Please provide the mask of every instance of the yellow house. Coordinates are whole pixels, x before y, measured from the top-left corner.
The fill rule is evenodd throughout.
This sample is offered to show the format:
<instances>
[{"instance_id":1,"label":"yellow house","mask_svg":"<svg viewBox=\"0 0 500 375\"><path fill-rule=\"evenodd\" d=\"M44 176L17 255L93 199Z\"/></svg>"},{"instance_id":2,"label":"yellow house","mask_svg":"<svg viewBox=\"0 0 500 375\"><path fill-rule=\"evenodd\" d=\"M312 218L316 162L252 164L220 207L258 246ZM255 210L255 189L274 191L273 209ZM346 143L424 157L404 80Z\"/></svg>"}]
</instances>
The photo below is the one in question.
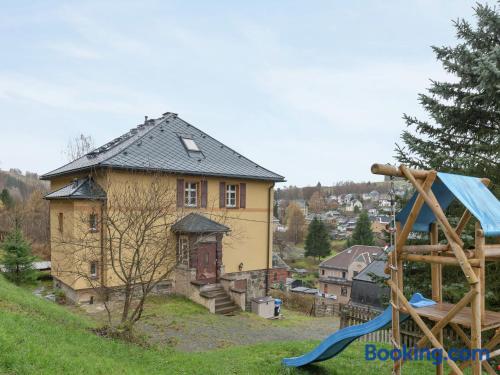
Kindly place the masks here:
<instances>
[{"instance_id":1,"label":"yellow house","mask_svg":"<svg viewBox=\"0 0 500 375\"><path fill-rule=\"evenodd\" d=\"M156 285L153 293L180 293L204 305L213 312L229 312L237 305L243 309L249 306L251 297L266 295L269 284L269 269L272 264L272 211L274 182L284 181L283 177L256 164L180 118L176 114L167 112L161 118L148 120L134 129L72 162L42 176L51 182L51 193L46 196L50 203L50 220L52 273L56 286L64 290L69 299L78 303L91 303L100 298L91 280L98 279L101 284L116 291L105 298L119 297L122 284L119 277L111 272L112 251L109 230L105 230L102 224L111 214L112 207L125 205L119 198L124 186L133 182L147 190L156 183L171 190L176 220L169 227L167 237L175 240L175 251L172 256L175 267L167 279ZM77 248L99 249L97 254L88 257L88 264L77 272L73 255ZM137 207L147 198L138 192ZM129 210L135 213L133 205Z\"/></svg>"}]
</instances>

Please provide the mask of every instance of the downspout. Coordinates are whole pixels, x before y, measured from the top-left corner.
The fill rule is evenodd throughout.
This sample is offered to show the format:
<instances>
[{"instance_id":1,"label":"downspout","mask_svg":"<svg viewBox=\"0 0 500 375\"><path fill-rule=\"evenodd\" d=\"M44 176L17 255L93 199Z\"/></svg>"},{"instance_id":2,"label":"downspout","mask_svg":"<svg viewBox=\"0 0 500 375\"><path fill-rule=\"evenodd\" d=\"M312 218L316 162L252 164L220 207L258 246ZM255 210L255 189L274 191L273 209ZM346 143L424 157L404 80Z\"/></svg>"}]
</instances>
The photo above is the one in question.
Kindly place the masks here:
<instances>
[{"instance_id":1,"label":"downspout","mask_svg":"<svg viewBox=\"0 0 500 375\"><path fill-rule=\"evenodd\" d=\"M104 283L105 279L104 270L105 270L104 263L105 258L104 253L104 215L104 205L106 204L106 200L105 200L101 202L100 224L100 245L101 251L100 258L100 267L101 289L104 288ZM106 302L108 298L107 293L104 296L106 300Z\"/></svg>"},{"instance_id":2,"label":"downspout","mask_svg":"<svg viewBox=\"0 0 500 375\"><path fill-rule=\"evenodd\" d=\"M275 185L274 181L270 187L269 186L268 193L268 214L267 237L267 259L265 286L265 295L267 296L269 292L269 279L270 261L269 261L271 253L271 245L272 247L271 238L271 220L272 208L271 195L273 189Z\"/></svg>"}]
</instances>

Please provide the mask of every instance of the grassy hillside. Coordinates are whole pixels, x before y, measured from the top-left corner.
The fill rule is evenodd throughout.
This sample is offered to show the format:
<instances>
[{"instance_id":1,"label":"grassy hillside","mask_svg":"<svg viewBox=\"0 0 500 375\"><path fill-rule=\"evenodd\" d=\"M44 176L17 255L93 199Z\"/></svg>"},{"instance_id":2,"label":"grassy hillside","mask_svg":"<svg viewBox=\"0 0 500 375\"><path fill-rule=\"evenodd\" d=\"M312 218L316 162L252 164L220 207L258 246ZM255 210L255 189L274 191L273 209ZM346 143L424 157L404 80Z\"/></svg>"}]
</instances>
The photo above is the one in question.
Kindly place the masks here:
<instances>
[{"instance_id":1,"label":"grassy hillside","mask_svg":"<svg viewBox=\"0 0 500 375\"><path fill-rule=\"evenodd\" d=\"M260 374L305 374L309 373L350 374L361 371L365 373L390 373L390 363L367 362L363 360L363 343L357 343L353 345L337 359L328 361L304 370L293 370L281 368L280 362L283 357L298 355L312 348L317 342L280 342L249 346L243 346L198 353L185 353L166 348L142 348L134 345L99 337L90 332L94 323L59 306L33 296L29 292L6 282L0 275L0 373L5 374L90 374ZM405 369L405 374L426 374L432 372L432 366L422 363L413 363Z\"/></svg>"}]
</instances>

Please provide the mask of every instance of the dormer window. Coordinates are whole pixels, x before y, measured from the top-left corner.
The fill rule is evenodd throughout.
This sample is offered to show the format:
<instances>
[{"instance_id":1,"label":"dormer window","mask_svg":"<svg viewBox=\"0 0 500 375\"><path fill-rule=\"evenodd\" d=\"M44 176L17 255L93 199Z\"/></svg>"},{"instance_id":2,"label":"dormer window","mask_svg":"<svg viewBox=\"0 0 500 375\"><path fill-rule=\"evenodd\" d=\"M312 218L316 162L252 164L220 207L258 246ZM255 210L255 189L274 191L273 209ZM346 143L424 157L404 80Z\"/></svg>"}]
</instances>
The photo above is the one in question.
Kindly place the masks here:
<instances>
[{"instance_id":1,"label":"dormer window","mask_svg":"<svg viewBox=\"0 0 500 375\"><path fill-rule=\"evenodd\" d=\"M188 151L199 152L200 152L200 149L194 140L190 138L187 138L181 137L182 141L184 145Z\"/></svg>"}]
</instances>

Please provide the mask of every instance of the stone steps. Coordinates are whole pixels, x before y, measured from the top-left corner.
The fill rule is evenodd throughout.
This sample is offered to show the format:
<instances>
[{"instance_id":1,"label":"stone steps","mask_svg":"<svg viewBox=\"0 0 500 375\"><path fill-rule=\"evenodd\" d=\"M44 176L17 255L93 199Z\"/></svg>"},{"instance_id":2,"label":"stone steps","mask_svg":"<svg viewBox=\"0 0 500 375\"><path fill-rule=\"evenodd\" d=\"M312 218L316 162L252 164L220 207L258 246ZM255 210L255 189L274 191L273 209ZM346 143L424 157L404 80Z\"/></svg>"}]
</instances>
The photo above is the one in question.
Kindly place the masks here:
<instances>
[{"instance_id":1,"label":"stone steps","mask_svg":"<svg viewBox=\"0 0 500 375\"><path fill-rule=\"evenodd\" d=\"M227 293L222 287L216 286L217 287L207 288L200 292L200 295L207 298L215 298L215 314L230 314L240 309L233 301L232 301L230 297Z\"/></svg>"}]
</instances>

